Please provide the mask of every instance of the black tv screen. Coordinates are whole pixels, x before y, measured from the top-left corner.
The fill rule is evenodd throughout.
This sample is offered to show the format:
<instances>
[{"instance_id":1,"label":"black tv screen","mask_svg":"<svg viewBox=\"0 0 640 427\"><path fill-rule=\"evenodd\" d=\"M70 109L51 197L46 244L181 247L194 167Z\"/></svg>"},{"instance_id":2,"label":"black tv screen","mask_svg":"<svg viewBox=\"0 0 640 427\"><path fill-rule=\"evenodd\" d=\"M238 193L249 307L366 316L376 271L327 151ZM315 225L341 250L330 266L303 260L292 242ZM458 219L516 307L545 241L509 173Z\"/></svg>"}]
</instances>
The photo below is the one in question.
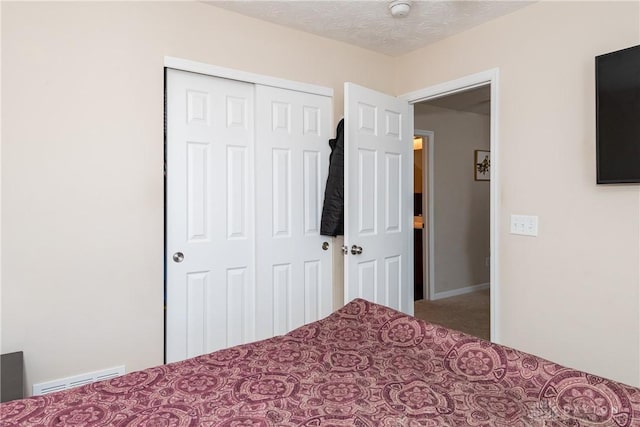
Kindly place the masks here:
<instances>
[{"instance_id":1,"label":"black tv screen","mask_svg":"<svg viewBox=\"0 0 640 427\"><path fill-rule=\"evenodd\" d=\"M597 184L622 183L640 183L640 45L602 55L596 57L596 118Z\"/></svg>"}]
</instances>

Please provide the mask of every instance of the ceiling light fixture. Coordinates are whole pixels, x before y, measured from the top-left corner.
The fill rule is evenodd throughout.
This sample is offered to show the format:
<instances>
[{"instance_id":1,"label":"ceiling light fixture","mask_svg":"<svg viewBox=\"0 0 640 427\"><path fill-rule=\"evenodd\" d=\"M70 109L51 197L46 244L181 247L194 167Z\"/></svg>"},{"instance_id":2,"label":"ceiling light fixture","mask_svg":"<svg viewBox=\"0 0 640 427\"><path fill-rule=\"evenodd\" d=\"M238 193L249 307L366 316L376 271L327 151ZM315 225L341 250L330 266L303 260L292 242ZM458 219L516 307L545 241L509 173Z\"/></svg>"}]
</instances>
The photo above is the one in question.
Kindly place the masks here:
<instances>
[{"instance_id":1,"label":"ceiling light fixture","mask_svg":"<svg viewBox=\"0 0 640 427\"><path fill-rule=\"evenodd\" d=\"M388 5L389 11L390 9L391 15L395 18L400 18L404 17L408 15L411 9L411 0L392 0Z\"/></svg>"}]
</instances>

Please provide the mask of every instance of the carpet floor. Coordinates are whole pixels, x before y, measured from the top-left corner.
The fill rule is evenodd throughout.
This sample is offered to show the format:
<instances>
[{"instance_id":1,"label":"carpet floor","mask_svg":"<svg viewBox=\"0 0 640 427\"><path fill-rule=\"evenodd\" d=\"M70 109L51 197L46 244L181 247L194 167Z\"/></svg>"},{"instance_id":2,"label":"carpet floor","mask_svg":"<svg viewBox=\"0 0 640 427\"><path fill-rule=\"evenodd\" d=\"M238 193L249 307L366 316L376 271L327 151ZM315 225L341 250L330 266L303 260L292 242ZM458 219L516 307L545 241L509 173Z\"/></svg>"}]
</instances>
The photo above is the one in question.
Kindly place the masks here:
<instances>
[{"instance_id":1,"label":"carpet floor","mask_svg":"<svg viewBox=\"0 0 640 427\"><path fill-rule=\"evenodd\" d=\"M414 316L425 321L442 325L452 329L460 331L488 340L490 339L490 290L488 289L467 294L433 301L421 300L415 302L414 310L415 310Z\"/></svg>"}]
</instances>

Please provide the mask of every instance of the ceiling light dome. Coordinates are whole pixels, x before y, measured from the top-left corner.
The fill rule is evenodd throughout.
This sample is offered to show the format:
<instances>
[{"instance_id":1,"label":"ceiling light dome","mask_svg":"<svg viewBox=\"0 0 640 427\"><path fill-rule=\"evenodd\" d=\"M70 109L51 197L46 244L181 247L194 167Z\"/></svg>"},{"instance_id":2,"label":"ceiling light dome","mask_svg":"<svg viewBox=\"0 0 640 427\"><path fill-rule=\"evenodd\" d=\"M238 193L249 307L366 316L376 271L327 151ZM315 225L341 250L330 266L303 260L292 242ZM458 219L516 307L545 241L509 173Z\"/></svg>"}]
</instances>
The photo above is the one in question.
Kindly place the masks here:
<instances>
[{"instance_id":1,"label":"ceiling light dome","mask_svg":"<svg viewBox=\"0 0 640 427\"><path fill-rule=\"evenodd\" d=\"M411 0L394 0L389 3L388 7L393 17L398 18L404 17L408 15L411 9Z\"/></svg>"}]
</instances>

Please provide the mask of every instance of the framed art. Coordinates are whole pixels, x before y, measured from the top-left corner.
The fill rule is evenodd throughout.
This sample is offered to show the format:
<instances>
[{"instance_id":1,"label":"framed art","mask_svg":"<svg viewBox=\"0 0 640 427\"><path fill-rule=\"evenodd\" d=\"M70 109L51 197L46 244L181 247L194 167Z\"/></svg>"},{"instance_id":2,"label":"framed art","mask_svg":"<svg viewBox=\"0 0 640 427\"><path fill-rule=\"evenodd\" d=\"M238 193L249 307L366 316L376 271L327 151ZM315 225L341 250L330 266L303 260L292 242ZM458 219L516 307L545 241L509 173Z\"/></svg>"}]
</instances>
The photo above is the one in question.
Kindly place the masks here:
<instances>
[{"instance_id":1,"label":"framed art","mask_svg":"<svg viewBox=\"0 0 640 427\"><path fill-rule=\"evenodd\" d=\"M474 150L474 181L490 181L490 151L482 150Z\"/></svg>"}]
</instances>

